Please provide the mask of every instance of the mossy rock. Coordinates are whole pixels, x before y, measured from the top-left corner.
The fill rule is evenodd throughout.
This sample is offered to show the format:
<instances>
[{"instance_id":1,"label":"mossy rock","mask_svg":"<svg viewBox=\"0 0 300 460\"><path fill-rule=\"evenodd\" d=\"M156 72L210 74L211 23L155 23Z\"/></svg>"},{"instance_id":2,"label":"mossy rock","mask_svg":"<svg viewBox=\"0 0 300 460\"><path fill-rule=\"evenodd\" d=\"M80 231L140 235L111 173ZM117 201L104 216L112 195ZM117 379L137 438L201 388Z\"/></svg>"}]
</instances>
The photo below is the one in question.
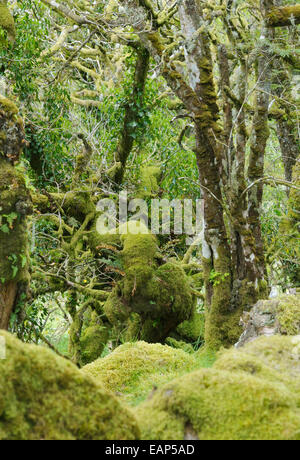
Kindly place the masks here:
<instances>
[{"instance_id":1,"label":"mossy rock","mask_svg":"<svg viewBox=\"0 0 300 460\"><path fill-rule=\"evenodd\" d=\"M292 390L296 395L299 400L300 396L300 336L284 336L277 335L269 337L262 336L247 344L243 347L238 349L234 348L225 352L221 352L214 366L216 369L237 372L243 372L275 382L282 382Z\"/></svg>"},{"instance_id":2,"label":"mossy rock","mask_svg":"<svg viewBox=\"0 0 300 460\"><path fill-rule=\"evenodd\" d=\"M134 440L139 438L139 431L134 416L126 409L122 407L115 397L102 388L90 377L82 373L71 363L57 356L51 351L42 347L24 344L8 333L1 331L0 336L6 340L6 360L0 360L0 440Z\"/></svg>"},{"instance_id":3,"label":"mossy rock","mask_svg":"<svg viewBox=\"0 0 300 460\"><path fill-rule=\"evenodd\" d=\"M9 116L13 117L13 115L17 115L19 113L19 109L18 108L15 104L14 102L0 94L0 106L1 110L4 110L5 114L5 116ZM1 4L0 7L1 9Z\"/></svg>"},{"instance_id":4,"label":"mossy rock","mask_svg":"<svg viewBox=\"0 0 300 460\"><path fill-rule=\"evenodd\" d=\"M293 296L289 295L281 296L277 308L277 319L279 326L281 334L286 335L296 335L300 334L300 295L298 294Z\"/></svg>"},{"instance_id":5,"label":"mossy rock","mask_svg":"<svg viewBox=\"0 0 300 460\"><path fill-rule=\"evenodd\" d=\"M244 328L244 332L236 346L240 347L261 335L273 335L277 334L286 335L296 335L300 334L300 294L294 295L283 295L273 299L258 301L249 313L244 314L243 320Z\"/></svg>"},{"instance_id":6,"label":"mossy rock","mask_svg":"<svg viewBox=\"0 0 300 460\"><path fill-rule=\"evenodd\" d=\"M125 401L131 404L135 405L146 398L152 390L177 377L196 368L198 364L195 356L185 353L184 351L159 344L149 344L145 342L137 342L122 345L116 349L109 355L90 364L81 369L82 372L91 376L104 386L104 388L115 393Z\"/></svg>"},{"instance_id":7,"label":"mossy rock","mask_svg":"<svg viewBox=\"0 0 300 460\"><path fill-rule=\"evenodd\" d=\"M167 384L152 395L150 399L138 406L135 412L142 431L142 439L149 440L278 440L300 440L300 413L295 396L283 383L277 383L242 372L231 372L214 369L202 369L183 376Z\"/></svg>"}]
</instances>

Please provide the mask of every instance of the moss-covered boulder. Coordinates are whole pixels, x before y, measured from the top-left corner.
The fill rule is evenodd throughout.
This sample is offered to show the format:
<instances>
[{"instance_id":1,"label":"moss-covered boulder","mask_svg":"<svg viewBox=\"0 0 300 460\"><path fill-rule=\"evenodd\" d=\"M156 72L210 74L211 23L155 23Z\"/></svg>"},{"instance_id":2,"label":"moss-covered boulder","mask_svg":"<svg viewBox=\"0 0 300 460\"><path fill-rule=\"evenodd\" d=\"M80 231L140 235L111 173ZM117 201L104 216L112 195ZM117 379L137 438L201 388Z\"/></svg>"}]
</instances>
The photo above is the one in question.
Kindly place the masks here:
<instances>
[{"instance_id":1,"label":"moss-covered boulder","mask_svg":"<svg viewBox=\"0 0 300 460\"><path fill-rule=\"evenodd\" d=\"M234 348L220 353L214 366L216 369L237 372L242 372L275 382L281 382L288 386L295 393L297 398L300 399L300 336L284 336L276 335L270 337L262 336L247 344L243 347L238 349Z\"/></svg>"},{"instance_id":2,"label":"moss-covered boulder","mask_svg":"<svg viewBox=\"0 0 300 460\"><path fill-rule=\"evenodd\" d=\"M294 295L283 295L277 298L266 300L259 300L250 312L245 313L241 321L244 327L244 331L239 340L236 346L240 347L262 335L271 336L276 334L287 335L296 335L300 334L300 294Z\"/></svg>"},{"instance_id":3,"label":"moss-covered boulder","mask_svg":"<svg viewBox=\"0 0 300 460\"><path fill-rule=\"evenodd\" d=\"M167 382L196 368L198 364L195 356L188 354L181 350L158 344L150 344L143 342L135 342L122 345L116 349L111 354L104 358L98 360L82 368L81 372L90 375L108 390L112 391L124 400L131 404L136 405L147 397L153 390Z\"/></svg>"},{"instance_id":4,"label":"moss-covered boulder","mask_svg":"<svg viewBox=\"0 0 300 460\"><path fill-rule=\"evenodd\" d=\"M276 383L260 377L242 372L231 372L214 369L204 369L190 373L171 382L160 389L136 409L136 414L142 430L142 438L149 440L198 440L289 440L300 439L300 413L295 395L281 382Z\"/></svg>"},{"instance_id":5,"label":"moss-covered boulder","mask_svg":"<svg viewBox=\"0 0 300 460\"><path fill-rule=\"evenodd\" d=\"M122 407L115 397L102 388L90 377L82 373L71 363L57 356L52 352L42 347L24 344L9 334L1 331L0 336L6 340L6 360L0 360L0 440L85 440L89 439L132 440L139 438L139 432L133 415L126 409Z\"/></svg>"}]
</instances>

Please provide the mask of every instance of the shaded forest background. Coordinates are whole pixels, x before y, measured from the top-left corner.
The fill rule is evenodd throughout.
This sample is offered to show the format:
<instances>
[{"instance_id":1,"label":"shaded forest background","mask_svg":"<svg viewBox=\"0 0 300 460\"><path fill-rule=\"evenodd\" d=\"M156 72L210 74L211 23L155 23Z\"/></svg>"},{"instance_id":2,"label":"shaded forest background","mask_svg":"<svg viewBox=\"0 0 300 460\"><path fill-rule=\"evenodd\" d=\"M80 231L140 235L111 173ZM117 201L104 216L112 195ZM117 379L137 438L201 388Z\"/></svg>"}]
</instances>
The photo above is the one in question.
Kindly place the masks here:
<instances>
[{"instance_id":1,"label":"shaded forest background","mask_svg":"<svg viewBox=\"0 0 300 460\"><path fill-rule=\"evenodd\" d=\"M241 333L240 316L261 298L267 298L272 288L280 293L299 287L299 30L299 7L290 2L255 1L177 2L161 0L90 2L77 0L62 2L25 0L8 2L0 0L0 207L0 247L1 251L0 328L8 329L25 342L43 343L80 366L106 355L121 343L139 340L164 343L191 351L205 345L211 351L235 344ZM97 204L100 198L118 199L118 193L125 189L130 197L148 200L154 198L203 200L204 230L198 245L187 247L185 235L135 235L103 237L96 232Z\"/></svg>"}]
</instances>

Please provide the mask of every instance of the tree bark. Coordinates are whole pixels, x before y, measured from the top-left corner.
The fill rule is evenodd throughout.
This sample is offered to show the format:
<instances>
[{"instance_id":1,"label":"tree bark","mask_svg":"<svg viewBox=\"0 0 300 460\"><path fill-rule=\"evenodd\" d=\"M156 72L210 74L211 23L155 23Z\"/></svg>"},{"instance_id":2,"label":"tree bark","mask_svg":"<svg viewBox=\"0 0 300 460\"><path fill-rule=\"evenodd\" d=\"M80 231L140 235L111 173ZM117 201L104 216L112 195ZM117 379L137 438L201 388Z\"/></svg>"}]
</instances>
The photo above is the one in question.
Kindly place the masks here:
<instances>
[{"instance_id":1,"label":"tree bark","mask_svg":"<svg viewBox=\"0 0 300 460\"><path fill-rule=\"evenodd\" d=\"M10 281L4 284L0 284L0 329L8 330L11 315L14 307L17 294L18 286L18 282Z\"/></svg>"},{"instance_id":2,"label":"tree bark","mask_svg":"<svg viewBox=\"0 0 300 460\"><path fill-rule=\"evenodd\" d=\"M280 27L289 26L297 24L300 24L300 5L289 6L283 7L273 8L267 13L266 18L266 23L268 27Z\"/></svg>"},{"instance_id":3,"label":"tree bark","mask_svg":"<svg viewBox=\"0 0 300 460\"><path fill-rule=\"evenodd\" d=\"M278 98L278 106L284 111L282 115L276 119L277 136L280 144L282 159L285 171L285 177L288 182L292 182L293 169L296 163L297 158L299 154L299 145L298 124L299 124L296 103L298 102L293 99L292 94L293 77L291 69L285 64L281 58L276 58L272 67L277 70L277 71L273 80L275 87L274 93ZM287 194L289 195L289 189L287 189Z\"/></svg>"},{"instance_id":4,"label":"tree bark","mask_svg":"<svg viewBox=\"0 0 300 460\"><path fill-rule=\"evenodd\" d=\"M144 48L139 48L137 53L137 58L135 70L134 84L131 96L125 107L125 114L123 127L117 148L116 157L116 163L120 165L115 170L115 175L112 179L119 185L122 183L126 169L127 160L132 150L134 143L134 134L137 128L140 117L141 105L143 101L144 92L149 66L150 56L148 50Z\"/></svg>"},{"instance_id":5,"label":"tree bark","mask_svg":"<svg viewBox=\"0 0 300 460\"><path fill-rule=\"evenodd\" d=\"M165 50L162 39L157 29L145 34L146 24L140 24L140 38L161 67L162 74L174 92L183 102L187 110L193 117L195 123L196 137L195 152L199 171L200 185L204 201L204 222L203 257L204 277L206 296L206 346L217 349L221 346L230 346L237 340L241 332L239 321L243 310L251 307L261 294L261 286L264 279L264 263L257 255L257 247L256 235L261 230L257 218L260 208L259 203L255 215L256 226L250 226L250 215L242 212L247 210L248 196L240 196L246 188L245 167L245 151L237 152L235 160L238 164L235 175L238 182L236 189L236 203L244 202L244 206L238 207L239 213L234 216L228 204L231 198L225 194L230 188L230 169L228 163L228 157L224 144L230 123L230 112L226 113L227 133L219 127L220 114L214 81L212 56L210 49L210 40L203 23L201 7L196 0L183 0L178 7L182 33L185 39L185 57L188 73L188 80ZM231 223L236 230L236 254L234 258L229 246L229 235L224 218L227 212ZM246 147L245 118L242 111L239 118L239 146ZM266 142L263 142L258 157L264 153ZM262 193L261 189L253 193Z\"/></svg>"}]
</instances>

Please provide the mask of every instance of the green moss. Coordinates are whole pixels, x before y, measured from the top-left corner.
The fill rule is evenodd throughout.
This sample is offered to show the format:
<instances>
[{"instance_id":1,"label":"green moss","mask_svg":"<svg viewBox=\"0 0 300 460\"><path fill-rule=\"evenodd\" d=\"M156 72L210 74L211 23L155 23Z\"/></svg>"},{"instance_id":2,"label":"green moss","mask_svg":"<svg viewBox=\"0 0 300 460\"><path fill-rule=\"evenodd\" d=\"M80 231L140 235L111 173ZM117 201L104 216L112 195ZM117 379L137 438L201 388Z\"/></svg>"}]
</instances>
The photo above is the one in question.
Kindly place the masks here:
<instances>
[{"instance_id":1,"label":"green moss","mask_svg":"<svg viewBox=\"0 0 300 460\"><path fill-rule=\"evenodd\" d=\"M10 114L13 115L17 115L19 111L17 106L11 100L6 98L0 94L0 109L4 110L5 112ZM0 10L1 8L1 3L0 5ZM0 13L1 15L1 11Z\"/></svg>"},{"instance_id":2,"label":"green moss","mask_svg":"<svg viewBox=\"0 0 300 460\"><path fill-rule=\"evenodd\" d=\"M15 38L16 32L15 27L14 20L7 6L7 4L6 0L0 0L0 27L6 31L8 35L8 37L12 42ZM1 47L1 43L0 41L0 45Z\"/></svg>"},{"instance_id":3,"label":"green moss","mask_svg":"<svg viewBox=\"0 0 300 460\"><path fill-rule=\"evenodd\" d=\"M5 160L0 160L0 252L1 256L0 265L0 277L2 282L14 279L16 281L25 281L28 277L27 265L28 259L28 241L26 219L26 215L21 215L21 210L25 210L30 208L30 199L23 176L10 164Z\"/></svg>"},{"instance_id":4,"label":"green moss","mask_svg":"<svg viewBox=\"0 0 300 460\"><path fill-rule=\"evenodd\" d=\"M228 347L232 345L237 342L242 332L242 328L240 325L240 319L243 312L241 309L239 309L231 313L226 313L226 309L223 310L224 304L221 303L222 297L221 293L220 300L218 303L221 311L217 309L211 311L208 316L208 320L205 325L205 341L208 347L213 350L218 350L222 346ZM226 295L224 293L224 301ZM220 291L216 293L217 295Z\"/></svg>"},{"instance_id":5,"label":"green moss","mask_svg":"<svg viewBox=\"0 0 300 460\"><path fill-rule=\"evenodd\" d=\"M140 176L140 181L137 192L137 198L145 199L150 198L156 197L159 192L161 179L162 175L161 168L157 166L146 166L141 169Z\"/></svg>"},{"instance_id":6,"label":"green moss","mask_svg":"<svg viewBox=\"0 0 300 460\"><path fill-rule=\"evenodd\" d=\"M243 348L229 350L220 354L215 364L215 368L222 370L226 370L235 372L240 371L268 380L275 382L282 382L293 391L298 399L300 398L300 337L296 336L292 337L288 336L274 336L268 337L262 336L247 344Z\"/></svg>"},{"instance_id":7,"label":"green moss","mask_svg":"<svg viewBox=\"0 0 300 460\"><path fill-rule=\"evenodd\" d=\"M118 394L124 400L131 404L135 405L145 399L153 389L179 376L196 368L198 364L194 356L188 354L181 350L158 344L150 344L142 342L124 344L116 349L110 355L84 367L81 371L93 377L106 389Z\"/></svg>"},{"instance_id":8,"label":"green moss","mask_svg":"<svg viewBox=\"0 0 300 460\"><path fill-rule=\"evenodd\" d=\"M217 353L215 350L211 349L204 345L204 346L199 349L196 353L196 357L199 364L199 368L211 368L214 364L217 358Z\"/></svg>"},{"instance_id":9,"label":"green moss","mask_svg":"<svg viewBox=\"0 0 300 460\"><path fill-rule=\"evenodd\" d=\"M298 228L298 232L300 232L299 216L300 210L300 193L298 189L292 188L290 192L289 206L289 210L288 219L289 217L291 227L296 227ZM293 169L293 181L295 185L299 187L300 185L300 161L297 161Z\"/></svg>"},{"instance_id":10,"label":"green moss","mask_svg":"<svg viewBox=\"0 0 300 460\"><path fill-rule=\"evenodd\" d=\"M192 315L191 319L185 321L178 326L176 330L176 333L185 340L189 342L196 342L200 343L204 341L205 325L205 317L204 313L198 313L195 309Z\"/></svg>"},{"instance_id":11,"label":"green moss","mask_svg":"<svg viewBox=\"0 0 300 460\"><path fill-rule=\"evenodd\" d=\"M244 327L245 331L239 342L239 346L257 337L265 334L270 335L278 334L285 335L296 335L300 333L300 298L299 293L295 295L282 295L274 299L262 300L258 301L249 313L243 317Z\"/></svg>"},{"instance_id":12,"label":"green moss","mask_svg":"<svg viewBox=\"0 0 300 460\"><path fill-rule=\"evenodd\" d=\"M165 345L171 346L171 347L176 349L180 349L186 352L187 353L194 353L194 349L192 345L184 341L179 341L172 337L168 337L165 342L167 344Z\"/></svg>"},{"instance_id":13,"label":"green moss","mask_svg":"<svg viewBox=\"0 0 300 460\"><path fill-rule=\"evenodd\" d=\"M151 282L147 285L146 290L148 297L154 300L163 317L167 315L177 317L176 326L185 320L190 318L195 305L195 300L190 287L189 280L185 273L179 264L168 262L157 269L154 277Z\"/></svg>"},{"instance_id":14,"label":"green moss","mask_svg":"<svg viewBox=\"0 0 300 460\"><path fill-rule=\"evenodd\" d=\"M18 161L23 148L24 147L25 139L24 127L22 119L18 115L18 107L10 100L1 95L0 96L0 125L1 129L0 134L0 159L2 157L8 159L12 164Z\"/></svg>"},{"instance_id":15,"label":"green moss","mask_svg":"<svg viewBox=\"0 0 300 460\"><path fill-rule=\"evenodd\" d=\"M146 226L143 231L146 233L142 234L133 234L128 227L129 232L127 234L121 235L121 241L124 245L122 253L123 264L126 275L122 288L123 297L128 301L137 296L143 295L144 288L148 281L152 278L155 267L155 256L158 250L155 237L147 231Z\"/></svg>"},{"instance_id":16,"label":"green moss","mask_svg":"<svg viewBox=\"0 0 300 460\"><path fill-rule=\"evenodd\" d=\"M36 193L31 194L33 206L34 205L40 212L45 212L49 211L50 205L49 200L47 196Z\"/></svg>"},{"instance_id":17,"label":"green moss","mask_svg":"<svg viewBox=\"0 0 300 460\"><path fill-rule=\"evenodd\" d=\"M73 217L82 222L88 214L95 213L96 215L96 208L94 204L88 191L80 190L76 190L64 194L60 193L51 193L51 196L54 201L60 205L68 216L69 217Z\"/></svg>"},{"instance_id":18,"label":"green moss","mask_svg":"<svg viewBox=\"0 0 300 460\"><path fill-rule=\"evenodd\" d=\"M140 436L134 417L128 410L123 408L115 398L100 386L90 377L82 373L71 363L59 357L47 349L31 345L25 345L9 334L1 331L0 335L6 339L6 360L0 360L0 440L86 440L90 439L125 440L136 439Z\"/></svg>"},{"instance_id":19,"label":"green moss","mask_svg":"<svg viewBox=\"0 0 300 460\"><path fill-rule=\"evenodd\" d=\"M131 221L119 228L121 235L120 239L124 249L121 252L123 268L125 275L115 288L104 306L104 311L111 324L119 329L119 335L126 341L139 339L151 342L163 342L178 325L185 320L190 318L195 304L195 300L187 275L178 263L169 263L158 267L158 248L156 239L143 224ZM143 230L137 235L137 229Z\"/></svg>"},{"instance_id":20,"label":"green moss","mask_svg":"<svg viewBox=\"0 0 300 460\"><path fill-rule=\"evenodd\" d=\"M284 384L271 382L243 372L230 372L213 369L203 369L186 375L175 380L161 388L154 394L152 398L139 406L135 411L142 430L142 439L169 440L197 439L202 440L273 440L300 439L299 425L300 419L300 413L294 396Z\"/></svg>"},{"instance_id":21,"label":"green moss","mask_svg":"<svg viewBox=\"0 0 300 460\"><path fill-rule=\"evenodd\" d=\"M88 242L89 246L94 252L98 252L99 248L107 246L111 246L116 248L121 245L120 235L118 233L114 232L109 233L105 234L100 234L97 230L97 222L96 219L92 226L91 230L88 237Z\"/></svg>"},{"instance_id":22,"label":"green moss","mask_svg":"<svg viewBox=\"0 0 300 460\"><path fill-rule=\"evenodd\" d=\"M290 193L288 204L288 211L287 215L281 222L280 228L280 232L284 238L288 242L288 246L287 250L290 259L300 260L300 247L299 243L300 239L300 194L299 190L300 184L300 161L298 160L295 165L293 169L293 182L298 188L291 188ZM292 281L296 286L300 286L300 264L295 263L295 273L292 277Z\"/></svg>"},{"instance_id":23,"label":"green moss","mask_svg":"<svg viewBox=\"0 0 300 460\"><path fill-rule=\"evenodd\" d=\"M83 366L94 361L100 357L104 349L109 337L109 333L108 329L104 326L102 322L97 316L95 312L92 314L92 319L87 328L83 332L80 339L81 353L81 362Z\"/></svg>"},{"instance_id":24,"label":"green moss","mask_svg":"<svg viewBox=\"0 0 300 460\"><path fill-rule=\"evenodd\" d=\"M291 5L289 6L280 7L276 8L272 8L268 13L266 17L266 21L268 26L272 27L285 26L291 25L294 19L298 25L300 16L300 5Z\"/></svg>"},{"instance_id":25,"label":"green moss","mask_svg":"<svg viewBox=\"0 0 300 460\"><path fill-rule=\"evenodd\" d=\"M228 273L224 273L220 282L217 277L217 284L213 290L212 303L211 307L207 309L206 315L207 319L205 326L205 341L207 346L211 349L217 350L223 346L228 348L236 343L239 339L243 331L240 320L244 312L251 309L258 299L266 297L267 291L267 287L265 282L259 282L258 286L253 282L246 279L241 281L234 282L232 292L231 282L231 278ZM222 273L222 270L217 270L218 273Z\"/></svg>"},{"instance_id":26,"label":"green moss","mask_svg":"<svg viewBox=\"0 0 300 460\"><path fill-rule=\"evenodd\" d=\"M116 162L106 173L107 176L110 180L115 181L116 177L120 174L123 169L122 165L120 162Z\"/></svg>"},{"instance_id":27,"label":"green moss","mask_svg":"<svg viewBox=\"0 0 300 460\"><path fill-rule=\"evenodd\" d=\"M281 296L278 304L276 316L280 326L280 330L281 334L288 335L296 335L300 334L300 295L293 296L289 295Z\"/></svg>"},{"instance_id":28,"label":"green moss","mask_svg":"<svg viewBox=\"0 0 300 460\"><path fill-rule=\"evenodd\" d=\"M205 342L209 349L217 350L223 346L231 346L236 342L242 331L239 326L239 322L242 311L242 306L230 313L232 309L231 305L232 291L232 282L230 270L230 261L228 249L224 240L224 248L218 243L218 257L214 259L214 267L212 267L210 259L203 259L203 271L204 275L206 292L211 292L211 296L210 303L206 302Z\"/></svg>"}]
</instances>

